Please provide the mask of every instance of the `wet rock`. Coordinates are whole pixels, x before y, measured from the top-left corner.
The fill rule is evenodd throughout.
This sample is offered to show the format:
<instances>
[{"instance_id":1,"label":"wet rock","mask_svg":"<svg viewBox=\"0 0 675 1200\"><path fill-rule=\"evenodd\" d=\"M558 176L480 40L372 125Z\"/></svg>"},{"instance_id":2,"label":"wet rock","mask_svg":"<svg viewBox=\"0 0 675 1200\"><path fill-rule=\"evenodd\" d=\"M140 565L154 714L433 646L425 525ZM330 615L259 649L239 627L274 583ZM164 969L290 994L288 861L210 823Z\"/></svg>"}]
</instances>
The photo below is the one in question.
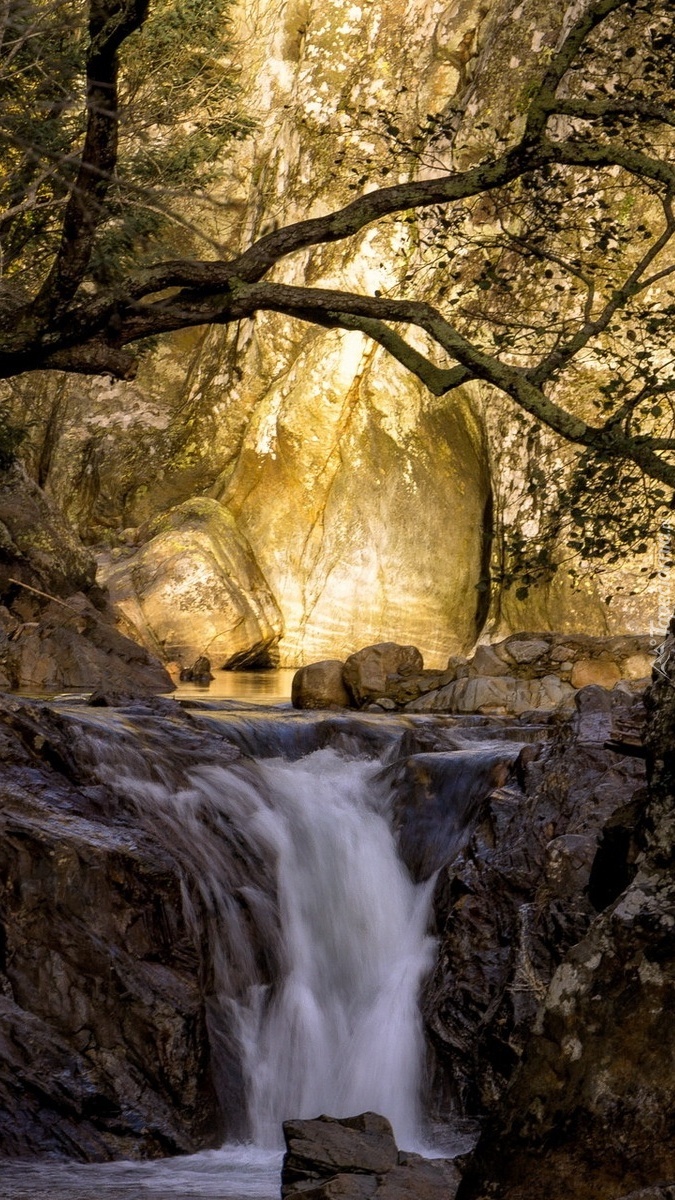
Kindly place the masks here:
<instances>
[{"instance_id":1,"label":"wet rock","mask_svg":"<svg viewBox=\"0 0 675 1200\"><path fill-rule=\"evenodd\" d=\"M220 1142L223 1118L213 1087L204 988L208 974L201 939L187 922L183 907L185 873L169 851L140 827L136 816L90 769L83 730L76 721L37 704L4 699L0 705L0 753L4 767L0 787L0 997L0 1155L21 1156L49 1153L86 1160L185 1153ZM180 754L179 727L173 740Z\"/></svg>"},{"instance_id":2,"label":"wet rock","mask_svg":"<svg viewBox=\"0 0 675 1200\"><path fill-rule=\"evenodd\" d=\"M564 724L536 758L524 759L506 784L484 794L467 840L456 858L440 872L435 898L436 922L440 941L438 962L424 997L425 1018L439 1066L438 1101L469 1117L494 1113L524 1052L553 974L569 949L585 936L597 914L587 890L604 825L645 786L643 762L604 750L604 733L597 742L580 742L573 722Z\"/></svg>"},{"instance_id":3,"label":"wet rock","mask_svg":"<svg viewBox=\"0 0 675 1200\"><path fill-rule=\"evenodd\" d=\"M283 1126L287 1149L282 1170L282 1198L300 1196L318 1200L359 1200L377 1196L378 1200L452 1200L460 1178L459 1173L452 1163L442 1159L428 1160L418 1155L397 1151L390 1123L378 1114L365 1113L356 1117L340 1119L324 1116L311 1120L286 1121Z\"/></svg>"},{"instance_id":4,"label":"wet rock","mask_svg":"<svg viewBox=\"0 0 675 1200\"><path fill-rule=\"evenodd\" d=\"M439 752L417 754L397 762L389 771L392 784L394 821L398 832L399 852L415 881L427 879L445 863L452 860L468 837L485 798L496 788L505 784L520 750L520 746L504 743L500 748L459 750L447 753Z\"/></svg>"},{"instance_id":5,"label":"wet rock","mask_svg":"<svg viewBox=\"0 0 675 1200\"><path fill-rule=\"evenodd\" d=\"M450 1160L436 1159L429 1160L413 1154L399 1154L399 1160L404 1159L403 1163L389 1171L380 1182L375 1194L378 1200L453 1200L461 1177L458 1167Z\"/></svg>"},{"instance_id":6,"label":"wet rock","mask_svg":"<svg viewBox=\"0 0 675 1200\"><path fill-rule=\"evenodd\" d=\"M386 1118L374 1113L365 1113L353 1118L339 1119L323 1116L313 1120L291 1120L284 1122L283 1130L287 1148L283 1169L284 1194L288 1194L289 1184L293 1184L296 1191L300 1181L345 1172L382 1173L396 1165L398 1153L390 1123Z\"/></svg>"},{"instance_id":7,"label":"wet rock","mask_svg":"<svg viewBox=\"0 0 675 1200\"><path fill-rule=\"evenodd\" d=\"M672 1109L672 1010L675 1003L675 949L672 930L675 917L675 884L645 864L615 905L602 915L559 967L546 994L540 1021L507 1097L504 1109L479 1146L476 1171L480 1181L467 1188L465 1196L500 1196L531 1200L547 1194L564 1194L576 1200L611 1200L626 1188L675 1177L675 1145Z\"/></svg>"},{"instance_id":8,"label":"wet rock","mask_svg":"<svg viewBox=\"0 0 675 1200\"><path fill-rule=\"evenodd\" d=\"M675 879L673 849L675 842L675 720L675 637L670 634L661 663L664 671L646 696L649 715L646 739L653 765L649 789L641 788L605 824L585 895L600 911L591 922L581 924L541 994L542 1005L508 1088L479 1141L474 1162L460 1189L461 1200L537 1200L544 1195L564 1195L573 1200L661 1200L672 1192L675 1175L675 1129L672 1105L672 1065L675 1047L672 1013L675 1003ZM591 747L577 744L577 754L582 762Z\"/></svg>"},{"instance_id":9,"label":"wet rock","mask_svg":"<svg viewBox=\"0 0 675 1200\"><path fill-rule=\"evenodd\" d=\"M402 678L406 678L420 673L423 669L423 658L415 646L403 646L390 642L367 647L348 657L344 665L343 674L344 682L355 703L359 707L368 702L389 695L388 684L390 677L394 677L393 686Z\"/></svg>"},{"instance_id":10,"label":"wet rock","mask_svg":"<svg viewBox=\"0 0 675 1200\"><path fill-rule=\"evenodd\" d=\"M172 691L175 685L161 663L144 648L118 631L107 614L102 614L83 594L68 597L67 604L48 603L41 609L39 622L30 623L18 629L11 642L11 658L15 674L24 688L52 691L66 688L101 689L139 695L154 694Z\"/></svg>"},{"instance_id":11,"label":"wet rock","mask_svg":"<svg viewBox=\"0 0 675 1200\"><path fill-rule=\"evenodd\" d=\"M343 663L338 660L326 660L321 662L313 663L299 669L293 676L291 698L293 706L300 709L349 708L352 701L343 681Z\"/></svg>"},{"instance_id":12,"label":"wet rock","mask_svg":"<svg viewBox=\"0 0 675 1200\"><path fill-rule=\"evenodd\" d=\"M207 651L216 667L238 668L257 665L271 665L282 627L279 609L243 535L238 532L232 513L214 500L200 498L183 503L149 524L142 532L146 543L121 562L102 562L101 576L109 587L112 600L146 647L161 647L165 658L188 666Z\"/></svg>"},{"instance_id":13,"label":"wet rock","mask_svg":"<svg viewBox=\"0 0 675 1200\"><path fill-rule=\"evenodd\" d=\"M92 692L87 701L87 706L95 708L120 708L128 706L134 702L134 698L131 694L109 690L97 689Z\"/></svg>"},{"instance_id":14,"label":"wet rock","mask_svg":"<svg viewBox=\"0 0 675 1200\"><path fill-rule=\"evenodd\" d=\"M212 681L214 677L211 671L211 664L209 658L205 656L200 656L195 661L191 667L180 670L180 680L183 682L193 682L204 685L208 685Z\"/></svg>"}]
</instances>

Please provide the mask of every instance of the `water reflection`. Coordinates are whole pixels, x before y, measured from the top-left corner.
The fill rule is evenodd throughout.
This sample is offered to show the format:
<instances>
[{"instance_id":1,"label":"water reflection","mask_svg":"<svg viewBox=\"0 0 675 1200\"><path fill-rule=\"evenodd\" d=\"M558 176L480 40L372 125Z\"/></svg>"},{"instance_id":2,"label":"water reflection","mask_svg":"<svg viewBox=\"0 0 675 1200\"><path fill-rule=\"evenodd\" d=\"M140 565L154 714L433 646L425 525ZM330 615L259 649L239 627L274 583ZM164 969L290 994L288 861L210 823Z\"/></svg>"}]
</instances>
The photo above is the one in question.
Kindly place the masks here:
<instances>
[{"instance_id":1,"label":"water reflection","mask_svg":"<svg viewBox=\"0 0 675 1200\"><path fill-rule=\"evenodd\" d=\"M276 704L290 700L292 679L295 673L295 668L284 668L275 670L237 671L215 670L213 681L208 685L180 682L171 696L177 699L229 699L243 701L251 701L257 704Z\"/></svg>"}]
</instances>

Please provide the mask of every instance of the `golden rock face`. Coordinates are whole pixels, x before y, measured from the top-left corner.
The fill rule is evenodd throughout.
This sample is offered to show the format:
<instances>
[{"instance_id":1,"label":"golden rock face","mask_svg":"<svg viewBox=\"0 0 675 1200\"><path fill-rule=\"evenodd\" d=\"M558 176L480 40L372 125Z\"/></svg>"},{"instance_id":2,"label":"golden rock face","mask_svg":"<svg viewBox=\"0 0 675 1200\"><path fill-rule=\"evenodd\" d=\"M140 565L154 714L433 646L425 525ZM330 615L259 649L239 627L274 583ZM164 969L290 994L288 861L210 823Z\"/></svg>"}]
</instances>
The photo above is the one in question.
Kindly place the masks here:
<instances>
[{"instance_id":1,"label":"golden rock face","mask_svg":"<svg viewBox=\"0 0 675 1200\"><path fill-rule=\"evenodd\" d=\"M449 655L469 650L487 619L486 558L499 566L505 528L538 526L537 499L527 491L533 465L558 451L545 435L529 446L515 427L509 400L476 386L439 400L360 334L327 331L268 312L234 330L189 331L167 340L145 358L135 384L72 385L63 432L54 456L50 484L91 543L112 529L132 530L197 495L222 504L273 598L276 614L261 623L278 645L282 666L345 656L365 645L390 640L418 645L428 667L444 667ZM487 4L484 0L345 3L341 0L241 0L234 12L234 34L241 47L242 108L259 120L255 136L234 147L218 186L217 239L234 251L272 227L337 208L360 193L364 172L376 183L393 182L435 169L389 150L372 122L377 108L392 114L406 139L427 113L457 110L457 152L461 166L475 161L481 122L499 125L523 108L518 99L561 21L561 8L550 0ZM663 598L663 581L634 588L643 563L628 556L619 571L572 589L566 569L522 598L493 584L488 628L494 638L519 629L579 630L597 635L661 628L675 597ZM354 239L293 256L274 270L279 282L397 294L416 259L419 228L385 220ZM176 548L167 533L146 550L165 580L153 590L151 627L169 644L199 641L206 629L190 634L186 624L200 620L196 603L181 630L174 628L177 592L198 594L203 562ZM231 635L212 628L223 658L242 652L242 637L260 641L260 631L233 617ZM131 588L131 559L115 564L115 586L121 596ZM424 275L406 283L407 294L425 297ZM248 589L245 573L235 581L236 611ZM626 599L604 604L619 582Z\"/></svg>"},{"instance_id":2,"label":"golden rock face","mask_svg":"<svg viewBox=\"0 0 675 1200\"><path fill-rule=\"evenodd\" d=\"M213 499L199 499L183 503L150 525L148 540L130 555L106 566L104 577L120 613L141 642L158 647L164 658L184 668L206 653L216 667L267 664L274 659L283 621L276 603L230 513Z\"/></svg>"},{"instance_id":3,"label":"golden rock face","mask_svg":"<svg viewBox=\"0 0 675 1200\"><path fill-rule=\"evenodd\" d=\"M479 574L488 478L478 427L467 402L443 419L425 410L419 385L385 360L378 363L359 335L330 334L316 338L297 373L292 387L271 389L255 412L234 471L221 495L247 539L284 615L284 633L280 646L282 661L290 666L317 658L342 657L366 644L394 639L410 641L420 648L428 665L445 665L449 653L474 641L478 595L473 584Z\"/></svg>"}]
</instances>

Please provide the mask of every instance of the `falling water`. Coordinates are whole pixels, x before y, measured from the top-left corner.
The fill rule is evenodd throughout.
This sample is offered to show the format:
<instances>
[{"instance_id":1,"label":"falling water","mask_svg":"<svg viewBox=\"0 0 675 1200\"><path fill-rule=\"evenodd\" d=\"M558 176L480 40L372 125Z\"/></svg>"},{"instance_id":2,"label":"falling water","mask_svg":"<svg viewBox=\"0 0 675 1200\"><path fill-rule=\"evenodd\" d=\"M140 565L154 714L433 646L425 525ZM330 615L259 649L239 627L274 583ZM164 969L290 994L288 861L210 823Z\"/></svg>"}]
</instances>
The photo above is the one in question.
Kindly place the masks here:
<instances>
[{"instance_id":1,"label":"falling water","mask_svg":"<svg viewBox=\"0 0 675 1200\"><path fill-rule=\"evenodd\" d=\"M288 1116L347 1115L372 1109L389 1116L400 1144L411 1146L421 1138L420 1096L423 1037L417 1000L422 976L432 966L433 942L426 934L430 886L414 886L397 856L389 824L377 805L376 763L360 761L347 762L328 748L295 763L267 762L260 767L268 799L255 818L260 835L275 856L282 937L282 977L273 995L246 1013L246 1064L253 1137L266 1146L278 1140L281 1121Z\"/></svg>"},{"instance_id":2,"label":"falling water","mask_svg":"<svg viewBox=\"0 0 675 1200\"><path fill-rule=\"evenodd\" d=\"M299 757L242 758L227 765L186 754L160 721L155 732L131 722L99 730L92 714L85 750L100 776L136 814L137 821L184 866L186 881L184 899L188 918L208 933L211 964L207 1011L217 1085L232 1141L221 1150L163 1162L11 1166L3 1181L14 1200L100 1195L122 1200L132 1197L269 1197L278 1196L282 1121L288 1117L338 1116L373 1110L390 1117L399 1146L421 1149L424 1042L418 999L422 979L433 963L434 942L427 932L433 880L416 885L399 859L390 820L390 786L382 775L382 757L354 757L357 747L318 749ZM268 755L279 736L270 729Z\"/></svg>"},{"instance_id":3,"label":"falling water","mask_svg":"<svg viewBox=\"0 0 675 1200\"><path fill-rule=\"evenodd\" d=\"M422 977L432 964L434 942L427 934L431 884L415 885L397 856L378 760L346 760L333 749L320 749L295 762L272 758L225 767L211 765L191 770L188 787L176 788L128 774L120 778L120 762L110 760L100 771L128 796L133 795L141 818L190 868L207 914L215 979L210 1028L218 1062L218 1043L236 1044L246 1085L247 1133L258 1146L279 1146L284 1118L352 1114L370 1109L389 1116L400 1144L410 1147L421 1140L421 1072L424 1050L418 995ZM227 1079L220 1079L224 1108L228 1111Z\"/></svg>"}]
</instances>

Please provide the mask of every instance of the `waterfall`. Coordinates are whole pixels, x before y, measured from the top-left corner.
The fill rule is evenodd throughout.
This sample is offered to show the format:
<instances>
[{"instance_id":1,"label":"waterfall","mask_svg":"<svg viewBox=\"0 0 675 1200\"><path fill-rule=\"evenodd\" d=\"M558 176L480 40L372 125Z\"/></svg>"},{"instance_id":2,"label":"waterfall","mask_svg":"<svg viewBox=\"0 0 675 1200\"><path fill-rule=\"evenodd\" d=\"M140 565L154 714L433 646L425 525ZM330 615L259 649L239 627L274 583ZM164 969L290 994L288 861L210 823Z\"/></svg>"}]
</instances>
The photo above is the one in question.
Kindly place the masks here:
<instances>
[{"instance_id":1,"label":"waterfall","mask_svg":"<svg viewBox=\"0 0 675 1200\"><path fill-rule=\"evenodd\" d=\"M230 1133L266 1148L280 1145L283 1119L377 1111L390 1118L399 1144L411 1148L422 1141L421 1102L424 1042L418 999L422 979L433 963L434 943L427 930L433 881L415 885L397 854L389 813L390 788L382 779L380 758L346 758L331 747L316 750L293 762L283 758L243 759L230 765L193 765L177 779L130 742L112 754L110 733L95 746L99 775L135 806L138 818L186 867L186 905L196 921L207 925L213 974L209 998L210 1031L220 1094Z\"/></svg>"},{"instance_id":2,"label":"waterfall","mask_svg":"<svg viewBox=\"0 0 675 1200\"><path fill-rule=\"evenodd\" d=\"M375 806L377 764L358 760L347 763L331 749L317 751L297 763L267 762L261 767L273 805L258 815L269 843L275 850L282 937L282 976L272 998L251 1024L246 1061L254 1138L265 1145L276 1139L282 1119L291 1115L309 1117L324 1112L341 1117L372 1109L389 1117L401 1145L415 1144L421 1137L420 1092L424 1044L417 998L422 976L432 966L433 942L426 934L430 886L415 886L397 856L388 820Z\"/></svg>"},{"instance_id":3,"label":"waterfall","mask_svg":"<svg viewBox=\"0 0 675 1200\"><path fill-rule=\"evenodd\" d=\"M197 718L166 701L116 711L75 708L69 714L73 774L81 782L85 808L113 816L116 835L133 846L144 838L182 884L184 912L192 935L191 962L199 961L213 1075L219 1096L227 1142L218 1150L148 1162L60 1163L48 1160L3 1165L3 1196L18 1200L88 1200L93 1195L119 1200L207 1200L273 1200L279 1193L282 1121L287 1118L352 1115L370 1109L390 1117L399 1146L408 1150L467 1148L451 1128L424 1130L422 1120L425 1049L418 1000L423 979L433 963L434 941L427 933L435 870L462 846L480 812L481 801L513 762L526 730L480 719L412 718L343 714L265 713L201 703Z\"/></svg>"}]
</instances>

